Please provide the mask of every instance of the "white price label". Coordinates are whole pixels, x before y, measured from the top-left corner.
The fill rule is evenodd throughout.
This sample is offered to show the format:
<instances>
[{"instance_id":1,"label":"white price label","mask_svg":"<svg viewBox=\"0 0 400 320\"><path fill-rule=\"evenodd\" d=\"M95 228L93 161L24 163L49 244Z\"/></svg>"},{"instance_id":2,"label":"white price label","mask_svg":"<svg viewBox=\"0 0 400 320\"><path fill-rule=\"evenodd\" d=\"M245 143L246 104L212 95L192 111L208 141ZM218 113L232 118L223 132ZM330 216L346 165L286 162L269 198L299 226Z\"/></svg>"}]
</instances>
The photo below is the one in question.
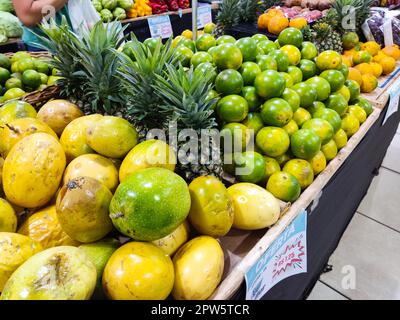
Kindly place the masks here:
<instances>
[{"instance_id":1,"label":"white price label","mask_svg":"<svg viewBox=\"0 0 400 320\"><path fill-rule=\"evenodd\" d=\"M247 289L246 296L246 300L259 300L274 286L285 278L298 274L307 272L307 242L306 238L307 222L307 211L303 210L298 216L273 243L251 268L247 272L245 276Z\"/></svg>"},{"instance_id":2,"label":"white price label","mask_svg":"<svg viewBox=\"0 0 400 320\"><path fill-rule=\"evenodd\" d=\"M211 6L209 5L203 5L198 7L198 16L197 21L198 27L199 29L204 28L205 25L212 22L212 15Z\"/></svg>"},{"instance_id":3,"label":"white price label","mask_svg":"<svg viewBox=\"0 0 400 320\"><path fill-rule=\"evenodd\" d=\"M161 15L163 16L152 17L147 19L152 39L153 38L168 38L173 35L173 32L171 23L169 15Z\"/></svg>"}]
</instances>

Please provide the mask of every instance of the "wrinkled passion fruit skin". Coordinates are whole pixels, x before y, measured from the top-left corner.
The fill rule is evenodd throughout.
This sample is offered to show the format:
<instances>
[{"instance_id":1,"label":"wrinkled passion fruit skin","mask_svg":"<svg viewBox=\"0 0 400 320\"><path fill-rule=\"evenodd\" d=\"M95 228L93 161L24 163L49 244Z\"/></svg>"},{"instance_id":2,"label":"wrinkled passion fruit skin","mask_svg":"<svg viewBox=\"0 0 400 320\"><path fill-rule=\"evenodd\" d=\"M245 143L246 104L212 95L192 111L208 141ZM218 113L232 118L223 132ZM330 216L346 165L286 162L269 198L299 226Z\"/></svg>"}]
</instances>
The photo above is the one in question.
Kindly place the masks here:
<instances>
[{"instance_id":1,"label":"wrinkled passion fruit skin","mask_svg":"<svg viewBox=\"0 0 400 320\"><path fill-rule=\"evenodd\" d=\"M83 251L76 247L64 246L47 249L37 254L29 259L15 271L6 284L1 296L1 300L89 300L95 288L97 273L94 265Z\"/></svg>"},{"instance_id":2,"label":"wrinkled passion fruit skin","mask_svg":"<svg viewBox=\"0 0 400 320\"><path fill-rule=\"evenodd\" d=\"M112 194L106 186L97 180L89 177L79 177L68 182L61 190L58 195L56 205L57 216L64 231L74 240L84 243L90 243L101 239L109 233L113 227L108 210L110 202L112 198Z\"/></svg>"}]
</instances>

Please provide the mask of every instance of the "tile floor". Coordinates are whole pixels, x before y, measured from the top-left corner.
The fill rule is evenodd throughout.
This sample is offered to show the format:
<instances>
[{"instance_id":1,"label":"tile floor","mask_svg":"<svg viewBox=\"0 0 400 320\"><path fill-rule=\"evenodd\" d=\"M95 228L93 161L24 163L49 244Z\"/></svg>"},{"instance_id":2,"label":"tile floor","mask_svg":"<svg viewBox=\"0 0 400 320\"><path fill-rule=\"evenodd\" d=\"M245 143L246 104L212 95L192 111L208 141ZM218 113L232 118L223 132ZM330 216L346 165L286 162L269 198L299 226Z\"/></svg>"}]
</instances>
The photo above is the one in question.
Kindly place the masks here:
<instances>
[{"instance_id":1,"label":"tile floor","mask_svg":"<svg viewBox=\"0 0 400 320\"><path fill-rule=\"evenodd\" d=\"M378 175L373 180L367 194L359 206L355 215L344 234L338 247L331 257L329 263L333 266L333 270L322 275L308 298L309 300L386 299L400 299L400 186L400 126L399 126L385 157Z\"/></svg>"}]
</instances>

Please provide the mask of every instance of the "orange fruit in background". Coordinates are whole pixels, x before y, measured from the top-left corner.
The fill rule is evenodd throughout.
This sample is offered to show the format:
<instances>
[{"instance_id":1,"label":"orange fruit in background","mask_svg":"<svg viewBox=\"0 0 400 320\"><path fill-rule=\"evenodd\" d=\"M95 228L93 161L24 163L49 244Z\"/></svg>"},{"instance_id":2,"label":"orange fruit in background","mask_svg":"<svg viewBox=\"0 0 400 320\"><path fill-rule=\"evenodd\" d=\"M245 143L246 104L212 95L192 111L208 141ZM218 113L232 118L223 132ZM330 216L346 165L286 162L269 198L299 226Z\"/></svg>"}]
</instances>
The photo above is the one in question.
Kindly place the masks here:
<instances>
[{"instance_id":1,"label":"orange fruit in background","mask_svg":"<svg viewBox=\"0 0 400 320\"><path fill-rule=\"evenodd\" d=\"M192 40L193 38L193 34L191 30L186 29L186 30L183 31L181 35L182 37Z\"/></svg>"},{"instance_id":2,"label":"orange fruit in background","mask_svg":"<svg viewBox=\"0 0 400 320\"><path fill-rule=\"evenodd\" d=\"M363 63L356 65L354 68L358 70L362 75L367 74L373 74L374 69L373 68L369 63Z\"/></svg>"},{"instance_id":3,"label":"orange fruit in background","mask_svg":"<svg viewBox=\"0 0 400 320\"><path fill-rule=\"evenodd\" d=\"M361 91L364 93L369 93L375 90L378 85L378 81L376 77L371 74L365 74L361 76L363 77L362 78Z\"/></svg>"},{"instance_id":4,"label":"orange fruit in background","mask_svg":"<svg viewBox=\"0 0 400 320\"><path fill-rule=\"evenodd\" d=\"M379 63L375 62L371 62L370 65L372 67L373 71L373 75L376 77L380 77L383 71L383 69L381 65Z\"/></svg>"},{"instance_id":5,"label":"orange fruit in background","mask_svg":"<svg viewBox=\"0 0 400 320\"><path fill-rule=\"evenodd\" d=\"M352 57L353 56L350 56L342 55L342 63L349 67L352 67L353 66Z\"/></svg>"},{"instance_id":6,"label":"orange fruit in background","mask_svg":"<svg viewBox=\"0 0 400 320\"><path fill-rule=\"evenodd\" d=\"M349 68L349 73L348 78L349 80L353 80L356 81L361 87L362 81L362 75L360 71L352 67Z\"/></svg>"},{"instance_id":7,"label":"orange fruit in background","mask_svg":"<svg viewBox=\"0 0 400 320\"><path fill-rule=\"evenodd\" d=\"M261 29L266 29L268 28L268 24L271 17L266 13L262 14L261 14L258 19L258 28Z\"/></svg>"},{"instance_id":8,"label":"orange fruit in background","mask_svg":"<svg viewBox=\"0 0 400 320\"><path fill-rule=\"evenodd\" d=\"M307 20L303 17L299 17L297 18L291 19L289 25L291 27L298 28L296 29L301 29L306 26L308 25Z\"/></svg>"},{"instance_id":9,"label":"orange fruit in background","mask_svg":"<svg viewBox=\"0 0 400 320\"><path fill-rule=\"evenodd\" d=\"M381 60L386 57L389 57L381 51L379 51L373 58L373 62L378 62L379 64L380 60Z\"/></svg>"},{"instance_id":10,"label":"orange fruit in background","mask_svg":"<svg viewBox=\"0 0 400 320\"><path fill-rule=\"evenodd\" d=\"M358 51L354 53L353 58L353 62L355 65L363 63L367 63L371 61L372 59L372 58L371 54L366 51Z\"/></svg>"},{"instance_id":11,"label":"orange fruit in background","mask_svg":"<svg viewBox=\"0 0 400 320\"><path fill-rule=\"evenodd\" d=\"M386 46L386 47L382 49L382 52L388 56L389 56L395 59L396 60L400 59L400 50L398 46L396 45L392 45L390 46Z\"/></svg>"},{"instance_id":12,"label":"orange fruit in background","mask_svg":"<svg viewBox=\"0 0 400 320\"><path fill-rule=\"evenodd\" d=\"M381 59L380 62L379 62L382 67L383 71L384 76L385 75L389 74L395 70L396 64L396 60L392 57L385 57Z\"/></svg>"},{"instance_id":13,"label":"orange fruit in background","mask_svg":"<svg viewBox=\"0 0 400 320\"><path fill-rule=\"evenodd\" d=\"M281 15L277 15L273 17L272 17L269 22L268 25L268 30L270 33L278 35L279 33L289 26L289 21L285 16Z\"/></svg>"},{"instance_id":14,"label":"orange fruit in background","mask_svg":"<svg viewBox=\"0 0 400 320\"><path fill-rule=\"evenodd\" d=\"M349 50L344 50L343 55L348 56L352 56L358 51L354 48L353 48Z\"/></svg>"},{"instance_id":15,"label":"orange fruit in background","mask_svg":"<svg viewBox=\"0 0 400 320\"><path fill-rule=\"evenodd\" d=\"M360 49L368 52L373 56L375 56L379 52L381 48L379 44L377 42L373 41L369 41L367 42L362 44Z\"/></svg>"}]
</instances>

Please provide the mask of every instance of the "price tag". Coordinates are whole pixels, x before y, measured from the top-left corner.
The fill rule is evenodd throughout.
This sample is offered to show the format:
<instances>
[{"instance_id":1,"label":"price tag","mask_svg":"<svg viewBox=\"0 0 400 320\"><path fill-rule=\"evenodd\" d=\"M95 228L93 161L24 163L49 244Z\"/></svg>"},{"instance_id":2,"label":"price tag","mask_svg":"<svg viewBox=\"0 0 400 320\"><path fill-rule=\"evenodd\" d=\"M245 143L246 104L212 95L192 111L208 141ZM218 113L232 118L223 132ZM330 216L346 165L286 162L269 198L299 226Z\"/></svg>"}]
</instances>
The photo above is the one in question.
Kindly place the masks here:
<instances>
[{"instance_id":1,"label":"price tag","mask_svg":"<svg viewBox=\"0 0 400 320\"><path fill-rule=\"evenodd\" d=\"M307 211L303 210L298 216L274 242L269 248L248 271L245 276L247 289L246 296L246 300L257 300L261 298L274 286L285 278L298 274L307 272L307 243L306 239L307 221Z\"/></svg>"},{"instance_id":2,"label":"price tag","mask_svg":"<svg viewBox=\"0 0 400 320\"><path fill-rule=\"evenodd\" d=\"M388 109L387 109L385 117L382 123L382 127L385 124L389 117L397 111L398 111L399 107L400 89L400 80L397 80L390 91L390 99Z\"/></svg>"},{"instance_id":3,"label":"price tag","mask_svg":"<svg viewBox=\"0 0 400 320\"><path fill-rule=\"evenodd\" d=\"M172 24L171 26L170 16L168 15L162 15L160 16L152 17L147 19L152 39L153 38L157 38L161 37L162 39L167 38L168 38L173 35Z\"/></svg>"},{"instance_id":4,"label":"price tag","mask_svg":"<svg viewBox=\"0 0 400 320\"><path fill-rule=\"evenodd\" d=\"M210 5L203 5L198 7L198 16L197 21L198 27L199 29L204 28L205 25L212 22L212 18L211 7Z\"/></svg>"}]
</instances>

